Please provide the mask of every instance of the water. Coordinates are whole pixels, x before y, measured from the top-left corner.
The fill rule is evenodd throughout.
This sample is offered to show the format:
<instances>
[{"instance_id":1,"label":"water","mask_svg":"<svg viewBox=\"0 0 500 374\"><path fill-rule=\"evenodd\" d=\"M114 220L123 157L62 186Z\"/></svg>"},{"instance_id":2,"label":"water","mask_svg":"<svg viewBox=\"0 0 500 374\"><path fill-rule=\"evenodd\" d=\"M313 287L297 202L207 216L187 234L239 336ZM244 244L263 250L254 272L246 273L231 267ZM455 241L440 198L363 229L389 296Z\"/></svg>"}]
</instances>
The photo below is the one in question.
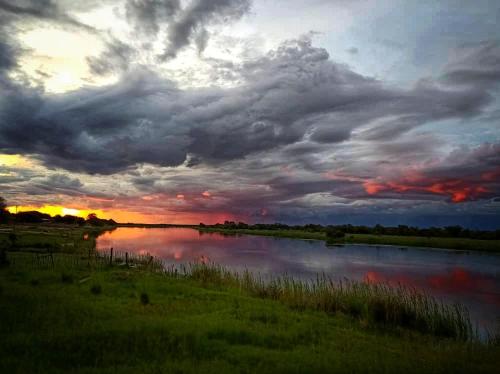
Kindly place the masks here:
<instances>
[{"instance_id":1,"label":"water","mask_svg":"<svg viewBox=\"0 0 500 374\"><path fill-rule=\"evenodd\" d=\"M317 273L324 273L333 278L372 282L384 282L395 285L401 284L418 288L446 302L459 302L468 307L472 318L480 327L493 330L500 317L500 255L474 252L429 249L409 247L354 245L327 247L323 241L313 241L240 235L236 236L226 236L215 233L200 233L196 230L184 228L154 229L132 228L120 228L102 235L97 239L97 249L108 250L111 246L116 250L142 254L148 253L164 260L166 264L175 264L202 261L214 262L235 270L247 269L265 275L277 275L286 273L295 277L307 280L315 277Z\"/></svg>"}]
</instances>

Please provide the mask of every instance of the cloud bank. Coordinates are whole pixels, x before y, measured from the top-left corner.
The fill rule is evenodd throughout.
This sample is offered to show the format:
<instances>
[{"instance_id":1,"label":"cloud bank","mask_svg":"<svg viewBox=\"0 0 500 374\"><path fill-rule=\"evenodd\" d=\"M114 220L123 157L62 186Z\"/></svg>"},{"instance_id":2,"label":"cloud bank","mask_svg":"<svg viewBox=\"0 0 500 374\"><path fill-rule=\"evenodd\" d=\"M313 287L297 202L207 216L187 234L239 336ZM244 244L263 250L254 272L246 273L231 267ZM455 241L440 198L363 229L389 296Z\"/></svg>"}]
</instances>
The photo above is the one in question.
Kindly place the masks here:
<instances>
[{"instance_id":1,"label":"cloud bank","mask_svg":"<svg viewBox=\"0 0 500 374\"><path fill-rule=\"evenodd\" d=\"M480 202L482 211L490 213L495 198L500 195L500 144L485 141L475 146L455 145L444 149L441 140L426 128L448 121L469 121L489 115L491 107L496 101L500 79L500 42L495 40L459 45L453 59L437 74L419 79L410 87L401 87L359 73L332 58L326 49L315 46L311 34L286 41L263 55L229 63L218 60L211 61L224 67L235 78L229 86L184 87L163 72L161 63L177 59L180 52L192 47L201 53L218 26L235 22L251 12L252 4L248 0L192 1L186 4L176 0L127 0L119 13L139 39L159 42L162 46L154 65L141 60L141 48L79 20L71 4L49 1L0 1L0 153L26 155L40 162L40 167L55 171L44 180L23 177L15 170L0 182L12 191L35 195L45 192L115 201L139 206L154 201L156 210L200 212L224 212L263 218L271 211L274 218L291 217L298 211L329 215L331 211L371 213L380 208L403 212L419 201L425 201L429 212L438 212L444 204ZM20 44L15 31L34 26L35 22L48 22L62 27L98 35L104 46L101 54L87 57L89 71L96 76L117 75L116 82L101 86L87 86L60 94L50 93L24 76L20 67L20 57L29 54ZM100 186L118 174L129 190L114 193L98 193ZM86 179L97 181L91 186L82 183ZM358 49L353 47L349 53L357 55Z\"/></svg>"}]
</instances>

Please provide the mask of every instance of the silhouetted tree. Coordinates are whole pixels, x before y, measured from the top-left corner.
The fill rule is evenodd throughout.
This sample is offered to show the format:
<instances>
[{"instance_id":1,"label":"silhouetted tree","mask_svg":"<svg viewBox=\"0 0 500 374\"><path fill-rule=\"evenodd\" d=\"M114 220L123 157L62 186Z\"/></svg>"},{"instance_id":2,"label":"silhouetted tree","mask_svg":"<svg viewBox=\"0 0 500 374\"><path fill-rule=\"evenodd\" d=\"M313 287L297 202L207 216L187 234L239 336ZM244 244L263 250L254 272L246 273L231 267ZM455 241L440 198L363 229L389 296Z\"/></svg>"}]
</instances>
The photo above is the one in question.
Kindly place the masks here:
<instances>
[{"instance_id":1,"label":"silhouetted tree","mask_svg":"<svg viewBox=\"0 0 500 374\"><path fill-rule=\"evenodd\" d=\"M8 216L8 212L6 209L7 206L4 198L0 196L0 223L3 223L7 221ZM6 250L0 244L0 267L7 265L8 265Z\"/></svg>"},{"instance_id":2,"label":"silhouetted tree","mask_svg":"<svg viewBox=\"0 0 500 374\"><path fill-rule=\"evenodd\" d=\"M117 224L113 219L99 219L95 213L90 213L87 217L87 223L94 226L100 226L111 225L113 226Z\"/></svg>"},{"instance_id":3,"label":"silhouetted tree","mask_svg":"<svg viewBox=\"0 0 500 374\"><path fill-rule=\"evenodd\" d=\"M7 208L7 205L5 199L2 197L0 197L0 223L6 223L8 219L9 215L9 213L6 208Z\"/></svg>"},{"instance_id":4,"label":"silhouetted tree","mask_svg":"<svg viewBox=\"0 0 500 374\"><path fill-rule=\"evenodd\" d=\"M90 221L98 219L97 215L95 214L97 213L90 213L89 215L88 213L87 220L88 221Z\"/></svg>"},{"instance_id":5,"label":"silhouetted tree","mask_svg":"<svg viewBox=\"0 0 500 374\"><path fill-rule=\"evenodd\" d=\"M50 221L52 217L48 214L43 213L36 211L27 211L25 212L20 212L15 215L15 218L17 222L28 223L41 223L45 221Z\"/></svg>"}]
</instances>

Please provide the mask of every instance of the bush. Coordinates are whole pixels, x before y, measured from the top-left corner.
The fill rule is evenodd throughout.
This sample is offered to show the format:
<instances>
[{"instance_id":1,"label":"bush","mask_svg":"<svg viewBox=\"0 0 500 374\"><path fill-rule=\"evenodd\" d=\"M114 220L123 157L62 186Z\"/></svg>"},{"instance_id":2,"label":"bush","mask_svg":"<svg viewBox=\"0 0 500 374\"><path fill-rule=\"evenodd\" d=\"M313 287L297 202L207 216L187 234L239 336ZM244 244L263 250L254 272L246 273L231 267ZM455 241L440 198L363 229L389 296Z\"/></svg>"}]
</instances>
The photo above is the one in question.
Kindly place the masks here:
<instances>
[{"instance_id":1,"label":"bush","mask_svg":"<svg viewBox=\"0 0 500 374\"><path fill-rule=\"evenodd\" d=\"M7 254L6 250L0 247L0 267L9 265L9 262L7 258Z\"/></svg>"},{"instance_id":2,"label":"bush","mask_svg":"<svg viewBox=\"0 0 500 374\"><path fill-rule=\"evenodd\" d=\"M140 298L140 300L141 304L146 305L148 305L150 302L149 297L147 293L141 293Z\"/></svg>"},{"instance_id":3,"label":"bush","mask_svg":"<svg viewBox=\"0 0 500 374\"><path fill-rule=\"evenodd\" d=\"M69 283L67 284L73 283L74 280L72 275L71 274L63 273L61 275L61 281L64 283Z\"/></svg>"},{"instance_id":4,"label":"bush","mask_svg":"<svg viewBox=\"0 0 500 374\"><path fill-rule=\"evenodd\" d=\"M97 284L93 285L90 289L91 293L95 295L98 295L102 293L102 288L100 284Z\"/></svg>"},{"instance_id":5,"label":"bush","mask_svg":"<svg viewBox=\"0 0 500 374\"><path fill-rule=\"evenodd\" d=\"M15 247L17 242L17 235L14 233L9 233L9 240L11 244L11 246Z\"/></svg>"},{"instance_id":6,"label":"bush","mask_svg":"<svg viewBox=\"0 0 500 374\"><path fill-rule=\"evenodd\" d=\"M341 239L345 237L345 232L337 228L330 226L324 231L326 231L326 235L329 240L332 240Z\"/></svg>"}]
</instances>

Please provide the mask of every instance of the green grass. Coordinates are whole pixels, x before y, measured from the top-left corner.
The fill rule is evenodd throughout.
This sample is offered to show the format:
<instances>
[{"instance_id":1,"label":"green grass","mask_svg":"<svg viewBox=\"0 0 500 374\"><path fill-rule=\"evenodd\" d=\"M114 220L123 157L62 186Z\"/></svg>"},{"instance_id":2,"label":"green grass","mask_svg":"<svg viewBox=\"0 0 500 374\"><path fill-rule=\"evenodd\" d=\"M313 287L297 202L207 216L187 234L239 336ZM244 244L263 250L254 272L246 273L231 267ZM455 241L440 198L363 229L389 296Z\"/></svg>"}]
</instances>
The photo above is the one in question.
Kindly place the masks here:
<instances>
[{"instance_id":1,"label":"green grass","mask_svg":"<svg viewBox=\"0 0 500 374\"><path fill-rule=\"evenodd\" d=\"M198 227L198 231L209 233L219 233L225 235L235 235L239 234L246 235L252 235L267 236L289 238L299 239L320 240L326 240L326 234L322 232L314 232L298 230L269 230L247 229L224 229L214 228Z\"/></svg>"},{"instance_id":2,"label":"green grass","mask_svg":"<svg viewBox=\"0 0 500 374\"><path fill-rule=\"evenodd\" d=\"M68 267L64 262L57 262L54 268L33 267L29 262L13 261L13 266L0 270L0 372L4 373L135 373L139 372L220 373L252 372L265 373L323 373L327 372L416 373L495 373L500 363L499 347L439 338L402 329L382 329L340 312L330 313L309 307L299 310L282 301L254 296L252 292L231 283L214 273L214 268L194 268L188 277L120 267L97 270L81 267Z\"/></svg>"},{"instance_id":3,"label":"green grass","mask_svg":"<svg viewBox=\"0 0 500 374\"><path fill-rule=\"evenodd\" d=\"M360 234L347 234L345 240L348 243L361 243L372 244L421 247L440 248L448 249L489 251L496 252L500 251L500 240L485 240L462 238L419 237L405 236L374 235Z\"/></svg>"},{"instance_id":4,"label":"green grass","mask_svg":"<svg viewBox=\"0 0 500 374\"><path fill-rule=\"evenodd\" d=\"M346 234L345 238L340 240L332 241L332 244L350 243L380 245L408 246L436 248L453 249L473 251L483 251L500 252L500 240L485 240L461 238L421 237L360 234ZM241 234L278 237L299 239L320 240L327 240L325 232L312 232L300 230L268 230L246 229L229 229L207 228L197 227L200 232L214 232L229 235Z\"/></svg>"},{"instance_id":5,"label":"green grass","mask_svg":"<svg viewBox=\"0 0 500 374\"><path fill-rule=\"evenodd\" d=\"M466 341L479 341L466 309L459 305L444 305L433 298L416 290L403 287L392 287L385 284L370 284L350 281L336 282L324 275L318 276L315 281L309 282L299 281L285 275L265 280L249 272L239 274L214 264L192 264L184 268L183 275L206 284L213 284L229 286L242 290L255 297L277 300L296 310L318 310L332 315L339 312L367 324L389 328L404 328L435 335Z\"/></svg>"},{"instance_id":6,"label":"green grass","mask_svg":"<svg viewBox=\"0 0 500 374\"><path fill-rule=\"evenodd\" d=\"M98 227L49 224L35 224L31 225L25 224L21 225L0 225L0 248L6 248L11 251L43 251L50 250L55 252L76 253L83 253L94 249L96 237L101 233L112 228L110 227ZM11 239L14 235L14 240Z\"/></svg>"}]
</instances>

